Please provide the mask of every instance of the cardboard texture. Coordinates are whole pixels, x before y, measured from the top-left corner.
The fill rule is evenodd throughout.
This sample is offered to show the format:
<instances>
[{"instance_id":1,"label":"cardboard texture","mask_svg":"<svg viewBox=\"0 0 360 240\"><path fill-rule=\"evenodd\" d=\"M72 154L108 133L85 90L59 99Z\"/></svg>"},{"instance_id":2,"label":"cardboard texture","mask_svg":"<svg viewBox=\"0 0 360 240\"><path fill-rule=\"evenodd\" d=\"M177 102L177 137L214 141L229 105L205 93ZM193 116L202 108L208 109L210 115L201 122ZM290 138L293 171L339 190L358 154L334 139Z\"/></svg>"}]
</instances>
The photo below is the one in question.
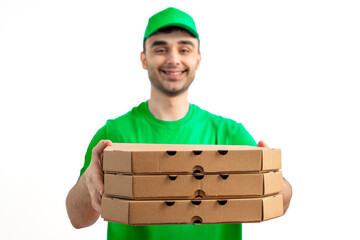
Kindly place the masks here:
<instances>
[{"instance_id":1,"label":"cardboard texture","mask_svg":"<svg viewBox=\"0 0 360 240\"><path fill-rule=\"evenodd\" d=\"M259 198L234 199L220 200L203 200L199 201L191 200L176 200L172 201L156 200L147 200L143 201L127 200L105 197L102 198L102 216L105 220L115 222L132 225L172 224L188 224L229 223L234 223L257 222L268 220L283 215L283 199L281 194L277 194L271 196Z\"/></svg>"},{"instance_id":2,"label":"cardboard texture","mask_svg":"<svg viewBox=\"0 0 360 240\"><path fill-rule=\"evenodd\" d=\"M138 175L104 174L105 191L105 195L131 199L193 199L200 195L203 199L216 198L236 198L250 196L260 196L278 193L282 190L282 172L277 172L242 174L221 174L201 175L197 176L191 175Z\"/></svg>"},{"instance_id":3,"label":"cardboard texture","mask_svg":"<svg viewBox=\"0 0 360 240\"><path fill-rule=\"evenodd\" d=\"M103 155L103 170L109 173L113 172L135 174L155 174L178 173L192 173L197 170L203 173L228 173L254 171L269 171L281 169L281 153L280 149L272 149L247 146L229 145L189 145L167 144L137 144L113 143L113 145L105 148Z\"/></svg>"}]
</instances>

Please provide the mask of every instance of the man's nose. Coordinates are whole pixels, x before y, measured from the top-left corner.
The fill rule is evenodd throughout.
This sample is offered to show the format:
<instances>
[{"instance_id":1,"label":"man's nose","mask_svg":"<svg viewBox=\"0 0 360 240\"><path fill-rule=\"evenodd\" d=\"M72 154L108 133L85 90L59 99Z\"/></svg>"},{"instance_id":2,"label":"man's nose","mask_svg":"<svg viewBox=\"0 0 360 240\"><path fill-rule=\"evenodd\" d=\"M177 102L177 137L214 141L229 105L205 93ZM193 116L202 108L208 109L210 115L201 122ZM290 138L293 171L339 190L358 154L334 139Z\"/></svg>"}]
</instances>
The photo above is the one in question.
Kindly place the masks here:
<instances>
[{"instance_id":1,"label":"man's nose","mask_svg":"<svg viewBox=\"0 0 360 240\"><path fill-rule=\"evenodd\" d=\"M174 66L180 65L180 58L179 54L176 50L172 50L168 52L167 59L167 65Z\"/></svg>"}]
</instances>

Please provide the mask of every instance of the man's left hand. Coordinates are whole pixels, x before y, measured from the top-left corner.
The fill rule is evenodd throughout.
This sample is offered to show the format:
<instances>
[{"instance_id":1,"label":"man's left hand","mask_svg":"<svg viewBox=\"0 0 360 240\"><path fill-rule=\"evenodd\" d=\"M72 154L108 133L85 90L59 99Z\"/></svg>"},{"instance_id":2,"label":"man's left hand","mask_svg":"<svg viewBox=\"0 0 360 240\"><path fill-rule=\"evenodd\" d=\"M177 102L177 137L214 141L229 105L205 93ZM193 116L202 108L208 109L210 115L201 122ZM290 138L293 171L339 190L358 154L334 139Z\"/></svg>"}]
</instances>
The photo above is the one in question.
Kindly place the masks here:
<instances>
[{"instance_id":1,"label":"man's left hand","mask_svg":"<svg viewBox=\"0 0 360 240\"><path fill-rule=\"evenodd\" d=\"M289 182L284 178L283 179L283 188L281 192L280 193L282 194L283 198L283 205L284 215L289 207L292 196L292 188ZM259 141L257 145L259 147L269 148L269 146L263 141Z\"/></svg>"}]
</instances>

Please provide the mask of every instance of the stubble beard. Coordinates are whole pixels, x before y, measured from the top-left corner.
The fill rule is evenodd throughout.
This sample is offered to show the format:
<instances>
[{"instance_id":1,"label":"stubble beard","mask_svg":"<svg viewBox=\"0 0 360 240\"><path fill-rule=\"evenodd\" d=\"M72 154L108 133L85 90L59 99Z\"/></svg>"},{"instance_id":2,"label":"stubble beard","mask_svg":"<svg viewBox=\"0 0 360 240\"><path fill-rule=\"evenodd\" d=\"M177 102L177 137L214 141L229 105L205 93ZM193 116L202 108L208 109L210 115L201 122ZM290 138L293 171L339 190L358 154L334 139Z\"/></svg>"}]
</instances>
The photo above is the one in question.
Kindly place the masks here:
<instances>
[{"instance_id":1,"label":"stubble beard","mask_svg":"<svg viewBox=\"0 0 360 240\"><path fill-rule=\"evenodd\" d=\"M187 77L189 78L188 80L183 87L177 90L169 90L161 83L156 75L153 71L148 71L148 76L150 81L152 85L162 93L169 97L174 97L178 96L188 90L190 86L194 80L195 76L195 74L193 74L190 76Z\"/></svg>"}]
</instances>

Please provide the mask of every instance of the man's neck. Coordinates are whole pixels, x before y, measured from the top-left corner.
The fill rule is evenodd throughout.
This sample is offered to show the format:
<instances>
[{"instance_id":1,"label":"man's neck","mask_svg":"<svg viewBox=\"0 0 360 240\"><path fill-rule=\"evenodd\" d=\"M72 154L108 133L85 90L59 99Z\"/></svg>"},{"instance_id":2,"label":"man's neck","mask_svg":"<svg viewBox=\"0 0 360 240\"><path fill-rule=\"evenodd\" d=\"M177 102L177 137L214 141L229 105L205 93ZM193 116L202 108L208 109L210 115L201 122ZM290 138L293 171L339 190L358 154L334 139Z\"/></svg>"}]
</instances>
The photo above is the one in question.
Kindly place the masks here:
<instances>
[{"instance_id":1,"label":"man's neck","mask_svg":"<svg viewBox=\"0 0 360 240\"><path fill-rule=\"evenodd\" d=\"M188 93L187 91L183 93L178 96L173 97L169 97L162 94L156 94L152 89L150 98L148 104L149 110L155 118L166 121L175 121L181 119L186 116L189 110L189 103L187 97Z\"/></svg>"}]
</instances>

